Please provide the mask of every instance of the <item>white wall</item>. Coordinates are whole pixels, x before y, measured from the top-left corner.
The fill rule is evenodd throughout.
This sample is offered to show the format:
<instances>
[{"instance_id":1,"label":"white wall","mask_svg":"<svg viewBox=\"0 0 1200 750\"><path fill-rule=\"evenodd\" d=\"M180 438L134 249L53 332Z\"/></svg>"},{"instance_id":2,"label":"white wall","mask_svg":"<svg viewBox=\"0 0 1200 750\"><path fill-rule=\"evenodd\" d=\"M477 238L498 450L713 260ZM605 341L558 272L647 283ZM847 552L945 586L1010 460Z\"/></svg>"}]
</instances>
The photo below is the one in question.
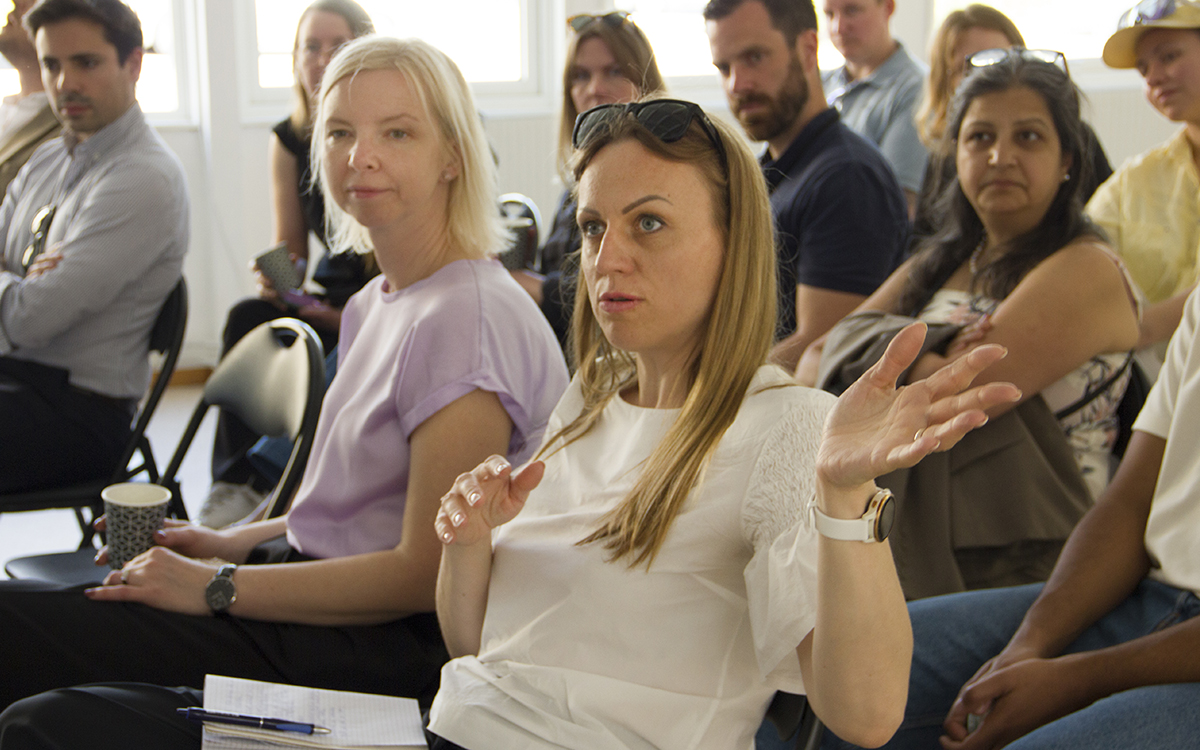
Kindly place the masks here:
<instances>
[{"instance_id":1,"label":"white wall","mask_svg":"<svg viewBox=\"0 0 1200 750\"><path fill-rule=\"evenodd\" d=\"M184 163L192 196L192 248L185 266L191 291L191 313L182 366L199 366L216 362L225 312L237 299L254 292L247 265L251 257L268 246L271 238L266 151L271 122L247 122L239 105L237 46L230 31L238 21L234 3L247 0L209 0L196 3L200 78L198 101L200 127L166 127L159 130ZM502 192L522 192L535 200L548 222L560 191L554 168L557 97L546 95L541 110L520 114L487 112L487 130L499 159ZM1103 72L1076 74L1090 98L1092 121L1114 166L1168 137L1175 129L1144 102L1136 76L1107 76ZM928 0L899 0L892 31L912 50L923 55L934 22ZM581 12L602 12L614 8L612 0L553 0L563 3L560 18ZM714 77L712 86L685 94L719 110L723 103Z\"/></svg>"}]
</instances>

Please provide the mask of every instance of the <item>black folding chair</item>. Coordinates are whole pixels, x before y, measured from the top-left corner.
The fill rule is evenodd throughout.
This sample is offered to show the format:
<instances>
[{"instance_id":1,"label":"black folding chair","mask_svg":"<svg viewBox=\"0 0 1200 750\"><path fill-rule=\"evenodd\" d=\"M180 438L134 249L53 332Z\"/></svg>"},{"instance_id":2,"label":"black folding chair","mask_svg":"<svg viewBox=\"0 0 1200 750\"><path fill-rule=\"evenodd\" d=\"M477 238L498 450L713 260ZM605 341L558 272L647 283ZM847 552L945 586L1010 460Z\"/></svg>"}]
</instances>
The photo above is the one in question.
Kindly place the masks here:
<instances>
[{"instance_id":1,"label":"black folding chair","mask_svg":"<svg viewBox=\"0 0 1200 750\"><path fill-rule=\"evenodd\" d=\"M149 352L163 355L158 375L140 407L132 426L132 433L113 474L108 478L57 488L4 495L0 502L5 512L73 508L82 534L80 549L92 548L94 532L92 521L104 510L99 491L108 485L131 480L144 473L151 482L159 481L159 472L145 431L175 370L182 345L188 314L187 288L182 277L163 303L150 335ZM90 517L83 512L90 509Z\"/></svg>"},{"instance_id":2,"label":"black folding chair","mask_svg":"<svg viewBox=\"0 0 1200 750\"><path fill-rule=\"evenodd\" d=\"M821 743L824 727L808 704L806 696L782 692L776 693L767 711L766 720L774 726L781 740L787 741L794 737L796 742L790 746L798 750L817 750Z\"/></svg>"},{"instance_id":3,"label":"black folding chair","mask_svg":"<svg viewBox=\"0 0 1200 750\"><path fill-rule=\"evenodd\" d=\"M163 475L154 480L173 491L169 513L178 518L187 518L177 474L208 409L217 407L229 410L262 435L291 437L294 447L280 482L269 497L262 518L275 517L284 513L298 486L311 450L324 389L324 359L318 335L305 323L285 317L257 326L226 354L206 382L202 396ZM4 569L13 578L34 579L67 585L91 584L100 581L108 571L91 563L96 551L89 546L74 552L24 557L8 561Z\"/></svg>"}]
</instances>

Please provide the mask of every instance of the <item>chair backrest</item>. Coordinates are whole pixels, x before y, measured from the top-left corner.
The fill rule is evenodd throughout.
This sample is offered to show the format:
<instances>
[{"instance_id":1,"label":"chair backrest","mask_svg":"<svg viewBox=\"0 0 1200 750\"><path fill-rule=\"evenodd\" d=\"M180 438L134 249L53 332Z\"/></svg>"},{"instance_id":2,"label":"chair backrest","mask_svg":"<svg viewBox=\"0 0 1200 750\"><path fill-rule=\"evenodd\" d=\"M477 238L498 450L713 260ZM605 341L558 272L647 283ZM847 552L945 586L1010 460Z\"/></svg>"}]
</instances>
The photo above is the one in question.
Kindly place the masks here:
<instances>
[{"instance_id":1,"label":"chair backrest","mask_svg":"<svg viewBox=\"0 0 1200 750\"><path fill-rule=\"evenodd\" d=\"M220 407L237 416L255 431L266 436L285 436L294 441L293 451L281 479L272 494L265 518L281 514L299 482L311 451L324 390L324 358L319 338L308 325L296 319L282 318L258 326L241 339L222 359L206 382L203 395L160 482L173 490L172 512L179 517L186 517L176 476L200 424L209 408Z\"/></svg>"},{"instance_id":2,"label":"chair backrest","mask_svg":"<svg viewBox=\"0 0 1200 750\"><path fill-rule=\"evenodd\" d=\"M540 271L539 245L541 229L541 215L536 205L530 198L518 193L507 193L499 196L500 210L511 239L509 248L499 256L507 269L518 270L527 268Z\"/></svg>"},{"instance_id":3,"label":"chair backrest","mask_svg":"<svg viewBox=\"0 0 1200 750\"><path fill-rule=\"evenodd\" d=\"M766 713L765 721L773 725L778 734L780 747L796 748L794 750L817 750L820 746L823 735L823 726L809 705L806 696L781 691L776 693Z\"/></svg>"},{"instance_id":4,"label":"chair backrest","mask_svg":"<svg viewBox=\"0 0 1200 750\"><path fill-rule=\"evenodd\" d=\"M159 371L149 392L140 408L132 429L132 438L120 460L113 482L120 482L145 471L152 482L158 482L159 474L146 432L149 422L164 394L176 368L182 347L188 316L188 297L185 279L181 277L162 305L150 333L149 352L162 354ZM128 466L136 453L140 453L142 459L141 463L133 467Z\"/></svg>"}]
</instances>

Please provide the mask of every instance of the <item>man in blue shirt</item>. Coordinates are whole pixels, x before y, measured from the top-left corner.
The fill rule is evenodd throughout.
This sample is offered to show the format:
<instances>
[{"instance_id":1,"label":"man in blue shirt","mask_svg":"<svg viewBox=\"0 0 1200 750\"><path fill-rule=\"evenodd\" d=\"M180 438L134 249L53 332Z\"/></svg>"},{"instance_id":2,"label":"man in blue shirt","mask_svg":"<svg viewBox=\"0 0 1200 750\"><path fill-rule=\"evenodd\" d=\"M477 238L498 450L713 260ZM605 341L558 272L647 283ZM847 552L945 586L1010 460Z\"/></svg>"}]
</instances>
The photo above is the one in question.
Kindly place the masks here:
<instances>
[{"instance_id":1,"label":"man in blue shirt","mask_svg":"<svg viewBox=\"0 0 1200 750\"><path fill-rule=\"evenodd\" d=\"M733 114L751 138L767 143L760 161L769 186L776 227L780 292L779 325L773 359L793 370L805 349L870 295L902 261L909 230L904 197L896 178L877 148L845 126L825 101L817 63L816 13L811 0L710 0L704 11L713 59Z\"/></svg>"},{"instance_id":2,"label":"man in blue shirt","mask_svg":"<svg viewBox=\"0 0 1200 750\"><path fill-rule=\"evenodd\" d=\"M877 145L891 166L906 195L910 218L914 215L929 156L917 133L914 114L928 72L927 67L890 35L889 22L895 8L895 0L824 0L824 10L831 41L845 59L845 64L823 76L827 102L838 110L847 126Z\"/></svg>"}]
</instances>

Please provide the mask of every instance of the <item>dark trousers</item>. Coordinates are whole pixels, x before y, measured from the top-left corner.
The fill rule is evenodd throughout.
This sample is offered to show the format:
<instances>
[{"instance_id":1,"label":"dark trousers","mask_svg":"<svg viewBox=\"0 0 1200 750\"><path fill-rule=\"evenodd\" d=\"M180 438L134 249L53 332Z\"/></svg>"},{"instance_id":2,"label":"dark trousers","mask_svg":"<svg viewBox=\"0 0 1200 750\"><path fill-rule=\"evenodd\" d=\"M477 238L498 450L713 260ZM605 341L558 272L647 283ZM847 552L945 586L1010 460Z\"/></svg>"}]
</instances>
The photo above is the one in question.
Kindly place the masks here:
<instances>
[{"instance_id":1,"label":"dark trousers","mask_svg":"<svg viewBox=\"0 0 1200 750\"><path fill-rule=\"evenodd\" d=\"M109 683L49 691L19 702L0 715L0 750L75 750L86 747L92 750L197 750L202 744L202 725L179 718L175 709L203 706L203 692L187 688L167 688L135 683ZM430 750L467 750L427 731L426 737Z\"/></svg>"},{"instance_id":2,"label":"dark trousers","mask_svg":"<svg viewBox=\"0 0 1200 750\"><path fill-rule=\"evenodd\" d=\"M241 420L224 410L220 410L216 427L212 463L213 480L241 484L249 482L257 490L265 493L272 489L273 483L261 477L245 455L262 435L254 431ZM266 322L293 315L289 311L261 298L248 298L238 302L229 311L223 332L222 357L251 330ZM337 345L338 331L317 330L325 352L331 351Z\"/></svg>"},{"instance_id":3,"label":"dark trousers","mask_svg":"<svg viewBox=\"0 0 1200 750\"><path fill-rule=\"evenodd\" d=\"M116 470L118 461L130 437L132 415L136 405L132 399L113 399L70 386L66 370L0 356L0 495L67 486L83 482L108 479ZM5 509L0 496L0 512Z\"/></svg>"},{"instance_id":4,"label":"dark trousers","mask_svg":"<svg viewBox=\"0 0 1200 750\"><path fill-rule=\"evenodd\" d=\"M0 715L0 748L7 750L75 750L82 747L97 750L199 750L202 742L202 725L179 718L174 709L202 705L202 692L184 687L172 689L134 683L112 683L54 690L21 701Z\"/></svg>"},{"instance_id":5,"label":"dark trousers","mask_svg":"<svg viewBox=\"0 0 1200 750\"><path fill-rule=\"evenodd\" d=\"M441 667L448 658L434 614L425 613L378 625L337 627L285 624L226 616L193 616L167 612L139 604L91 601L77 588L56 587L33 581L0 581L0 708L32 695L57 688L101 682L143 682L157 685L201 688L206 673L317 687L413 697L428 705L436 691Z\"/></svg>"}]
</instances>

